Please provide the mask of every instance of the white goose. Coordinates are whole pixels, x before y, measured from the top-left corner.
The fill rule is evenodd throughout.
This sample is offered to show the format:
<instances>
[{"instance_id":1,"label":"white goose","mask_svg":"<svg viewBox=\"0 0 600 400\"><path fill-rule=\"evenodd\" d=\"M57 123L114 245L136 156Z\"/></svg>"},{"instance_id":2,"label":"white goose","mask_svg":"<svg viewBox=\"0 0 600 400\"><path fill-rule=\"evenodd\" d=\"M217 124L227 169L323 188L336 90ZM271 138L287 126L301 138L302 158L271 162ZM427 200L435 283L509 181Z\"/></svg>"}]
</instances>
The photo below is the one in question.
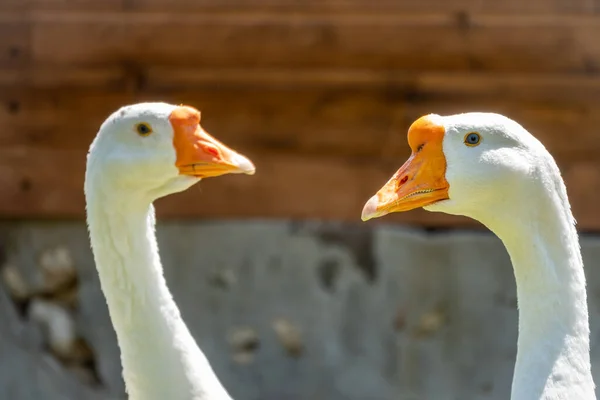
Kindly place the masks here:
<instances>
[{"instance_id":1,"label":"white goose","mask_svg":"<svg viewBox=\"0 0 600 400\"><path fill-rule=\"evenodd\" d=\"M488 113L468 113L449 116L429 115L418 119L408 130L408 141L413 154L390 180L366 204L362 213L363 220L421 207L427 210L467 216L480 221L497 235L506 246L512 262L516 279L519 310L519 327L518 348L512 386L512 400L596 400L591 372L588 313L585 278L578 237L565 186L555 161L542 144L519 124L501 115Z\"/></svg>"},{"instance_id":2,"label":"white goose","mask_svg":"<svg viewBox=\"0 0 600 400\"><path fill-rule=\"evenodd\" d=\"M165 282L155 235L155 220L152 202L160 197L187 189L202 178L231 173L253 174L255 169L250 161L220 143L204 131L200 125L200 113L193 108L162 103L142 103L121 108L110 116L102 125L90 148L85 179L85 192L88 224L91 243L100 280L120 347L124 378L129 398L135 400L225 400L230 398L188 330Z\"/></svg>"}]
</instances>

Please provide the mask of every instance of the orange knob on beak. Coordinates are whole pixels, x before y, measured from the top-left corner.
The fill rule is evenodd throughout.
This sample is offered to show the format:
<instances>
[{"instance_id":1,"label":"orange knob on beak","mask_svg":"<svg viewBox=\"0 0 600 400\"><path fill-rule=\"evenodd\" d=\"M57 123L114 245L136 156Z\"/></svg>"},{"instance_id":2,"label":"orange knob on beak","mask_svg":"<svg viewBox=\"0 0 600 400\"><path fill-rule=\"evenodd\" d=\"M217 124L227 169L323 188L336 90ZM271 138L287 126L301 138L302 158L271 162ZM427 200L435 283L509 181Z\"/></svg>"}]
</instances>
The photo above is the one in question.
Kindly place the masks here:
<instances>
[{"instance_id":1,"label":"orange knob on beak","mask_svg":"<svg viewBox=\"0 0 600 400\"><path fill-rule=\"evenodd\" d=\"M408 141L412 151L411 156L389 181L365 204L361 217L363 221L382 216L394 212L406 211L431 204L438 201L448 199L449 185L445 178L446 166L446 160L442 146L445 129L441 124L436 121L435 117L430 115L422 117L413 123L408 132Z\"/></svg>"},{"instance_id":2,"label":"orange knob on beak","mask_svg":"<svg viewBox=\"0 0 600 400\"><path fill-rule=\"evenodd\" d=\"M237 173L254 174L255 168L252 162L247 158L236 152L217 140L206 132L200 125L200 112L194 108L186 106L179 106L170 114L169 119L174 131L174 137L173 141L176 152L176 166L182 174L201 178L212 177L230 173Z\"/></svg>"}]
</instances>

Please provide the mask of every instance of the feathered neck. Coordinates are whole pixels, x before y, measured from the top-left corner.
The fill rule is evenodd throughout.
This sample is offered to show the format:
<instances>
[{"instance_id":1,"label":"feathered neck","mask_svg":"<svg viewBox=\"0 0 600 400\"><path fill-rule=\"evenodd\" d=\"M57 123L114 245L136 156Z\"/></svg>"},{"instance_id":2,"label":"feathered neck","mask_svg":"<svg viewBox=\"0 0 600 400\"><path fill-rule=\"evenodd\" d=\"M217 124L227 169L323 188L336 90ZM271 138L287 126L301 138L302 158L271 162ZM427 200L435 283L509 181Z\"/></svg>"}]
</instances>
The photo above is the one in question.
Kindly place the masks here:
<instances>
[{"instance_id":1,"label":"feathered neck","mask_svg":"<svg viewBox=\"0 0 600 400\"><path fill-rule=\"evenodd\" d=\"M92 247L98 272L120 348L124 379L130 400L162 400L166 399L221 400L230 399L188 330L168 289L164 278L156 241L154 211L150 202L134 201L118 195L119 191L96 186L86 181L87 219Z\"/></svg>"},{"instance_id":2,"label":"feathered neck","mask_svg":"<svg viewBox=\"0 0 600 400\"><path fill-rule=\"evenodd\" d=\"M578 236L563 182L557 168L551 179L546 179L546 190L529 193L526 202L521 202L507 215L499 215L485 219L485 223L503 242L511 258L516 279L519 311L519 329L518 348L512 388L512 400L547 400L570 399L595 400L594 385L591 373L588 312L585 277Z\"/></svg>"}]
</instances>

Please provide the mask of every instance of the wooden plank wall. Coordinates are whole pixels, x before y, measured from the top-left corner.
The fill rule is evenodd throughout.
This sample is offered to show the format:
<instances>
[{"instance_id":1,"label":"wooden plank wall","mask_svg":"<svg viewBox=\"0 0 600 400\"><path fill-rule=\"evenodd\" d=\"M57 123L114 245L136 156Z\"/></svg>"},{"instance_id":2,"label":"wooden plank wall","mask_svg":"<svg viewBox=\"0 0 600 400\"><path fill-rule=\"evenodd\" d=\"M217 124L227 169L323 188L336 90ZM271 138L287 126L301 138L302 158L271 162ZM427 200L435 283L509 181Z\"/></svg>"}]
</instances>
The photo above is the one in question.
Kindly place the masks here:
<instances>
[{"instance_id":1,"label":"wooden plank wall","mask_svg":"<svg viewBox=\"0 0 600 400\"><path fill-rule=\"evenodd\" d=\"M565 175L576 216L582 229L600 229L600 215L594 206L600 184L600 77L600 31L599 0L263 0L1 0L0 9L0 218L82 218L84 210L82 187L86 151L100 123L116 108L135 101L156 100L191 104L203 110L203 125L213 134L253 159L259 172L253 177L232 176L203 182L199 188L159 201L160 216L216 218L259 217L319 218L358 221L362 205L402 163L409 153L405 137L407 126L420 115L431 112L450 113L474 110L501 112L517 120L538 136L555 156ZM384 219L435 226L473 225L465 219L417 211Z\"/></svg>"}]
</instances>

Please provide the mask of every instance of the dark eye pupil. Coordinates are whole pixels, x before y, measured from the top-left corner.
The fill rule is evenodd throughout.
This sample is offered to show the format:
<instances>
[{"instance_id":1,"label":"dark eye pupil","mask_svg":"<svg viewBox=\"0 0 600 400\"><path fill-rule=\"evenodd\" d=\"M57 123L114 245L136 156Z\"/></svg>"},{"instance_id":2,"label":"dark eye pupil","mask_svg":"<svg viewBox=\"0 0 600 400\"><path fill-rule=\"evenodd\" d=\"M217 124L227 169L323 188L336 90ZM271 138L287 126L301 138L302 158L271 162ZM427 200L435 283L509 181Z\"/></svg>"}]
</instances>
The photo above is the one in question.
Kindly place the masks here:
<instances>
[{"instance_id":1,"label":"dark eye pupil","mask_svg":"<svg viewBox=\"0 0 600 400\"><path fill-rule=\"evenodd\" d=\"M468 137L468 139L469 143L474 144L476 144L479 140L479 139L478 135L474 134L470 134Z\"/></svg>"},{"instance_id":2,"label":"dark eye pupil","mask_svg":"<svg viewBox=\"0 0 600 400\"><path fill-rule=\"evenodd\" d=\"M143 134L148 133L149 131L149 129L147 125L142 124L138 126L138 131Z\"/></svg>"}]
</instances>

